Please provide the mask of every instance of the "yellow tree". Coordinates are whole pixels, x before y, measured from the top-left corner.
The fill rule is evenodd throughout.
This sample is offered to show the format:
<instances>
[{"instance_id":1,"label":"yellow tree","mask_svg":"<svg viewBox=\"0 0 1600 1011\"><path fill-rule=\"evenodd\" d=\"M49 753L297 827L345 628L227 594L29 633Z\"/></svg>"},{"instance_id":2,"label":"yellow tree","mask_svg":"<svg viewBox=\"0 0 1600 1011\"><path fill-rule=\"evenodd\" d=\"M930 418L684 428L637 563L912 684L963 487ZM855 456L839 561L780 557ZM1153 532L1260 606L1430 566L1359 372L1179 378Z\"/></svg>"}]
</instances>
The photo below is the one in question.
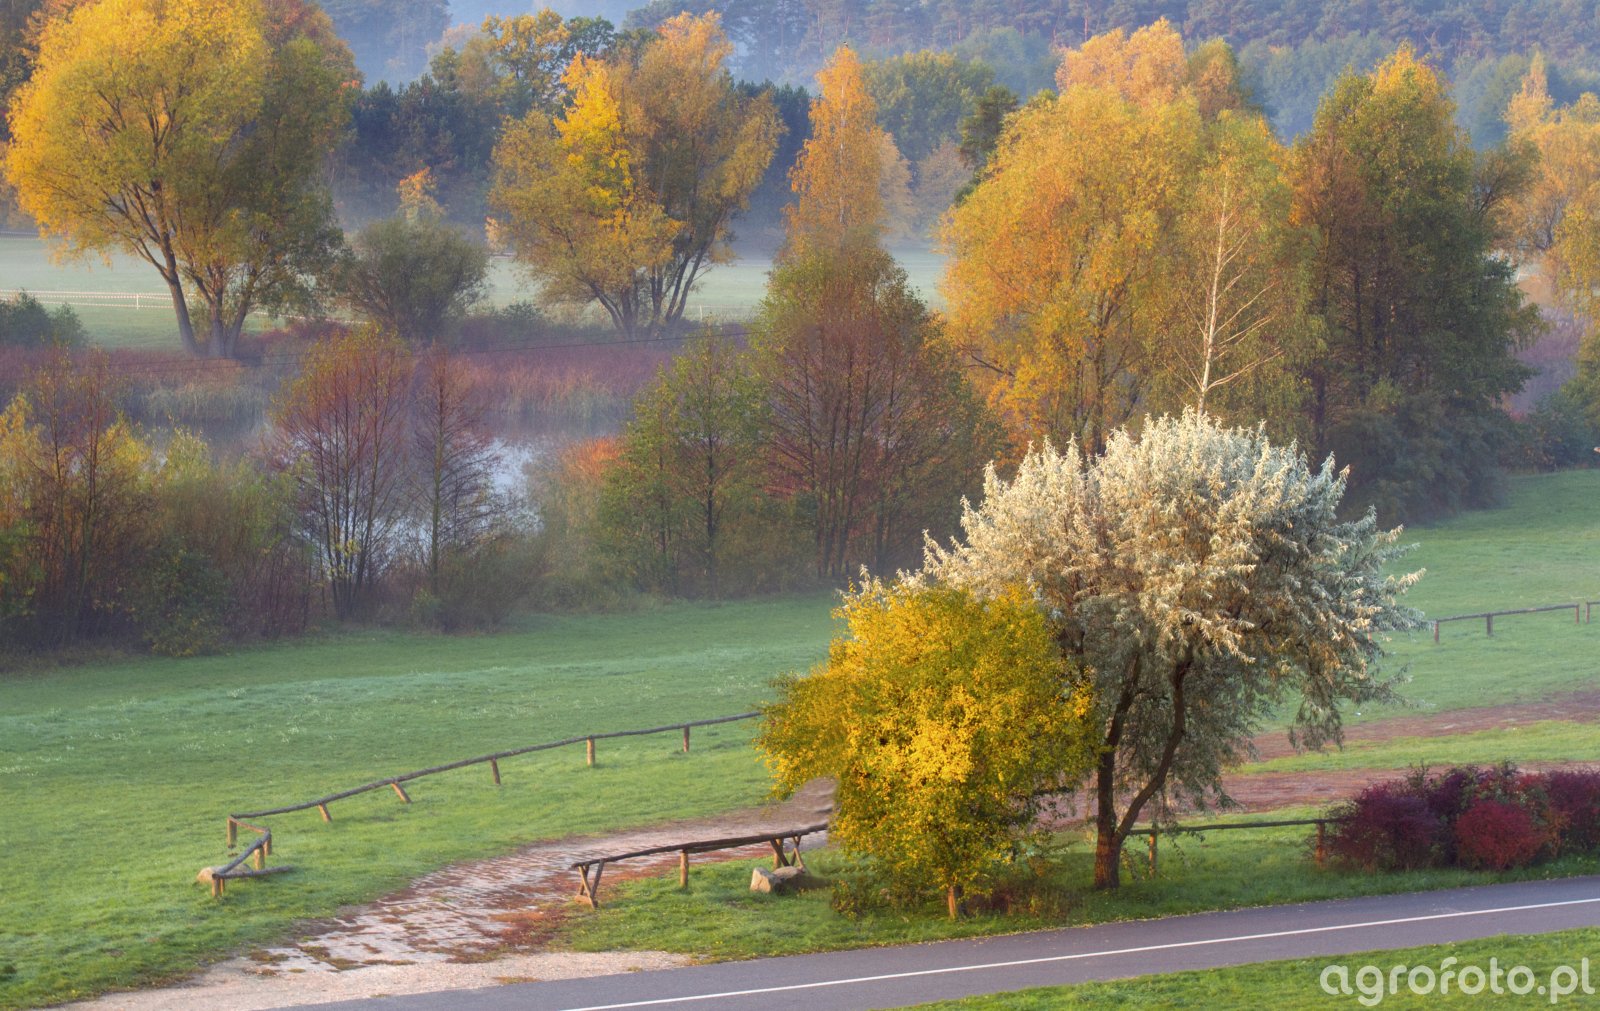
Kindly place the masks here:
<instances>
[{"instance_id":1,"label":"yellow tree","mask_svg":"<svg viewBox=\"0 0 1600 1011\"><path fill-rule=\"evenodd\" d=\"M10 118L13 135L5 166L21 205L68 256L126 250L154 265L169 289L184 346L191 351L230 355L251 307L289 303L303 274L320 266L337 239L320 169L345 119L342 91L354 76L349 57L323 13L291 0L97 0L47 24L41 34L36 72L12 99ZM191 297L206 308L205 328L199 331L190 315Z\"/></svg>"},{"instance_id":2,"label":"yellow tree","mask_svg":"<svg viewBox=\"0 0 1600 1011\"><path fill-rule=\"evenodd\" d=\"M797 257L814 251L839 252L876 247L888 228L891 212L904 207L909 174L890 136L876 123L877 108L869 92L862 63L850 47L841 47L817 76L819 96L811 108L812 135L803 146L790 177L797 201L786 209L787 236L784 256Z\"/></svg>"},{"instance_id":3,"label":"yellow tree","mask_svg":"<svg viewBox=\"0 0 1600 1011\"><path fill-rule=\"evenodd\" d=\"M791 676L781 683L779 701L766 708L757 746L764 752L780 792L791 792L813 777L828 776L838 780L837 809L830 830L843 847L873 857L890 877L906 888L935 886L945 893L950 917L958 916L961 894L1011 853L1041 808L1041 793L1073 784L1094 762L1093 697L1088 678L1059 654L1051 626L1028 592L1017 587L989 598L949 588L872 582L847 597L836 615L846 621L848 633L832 641L827 662L805 677Z\"/></svg>"},{"instance_id":4,"label":"yellow tree","mask_svg":"<svg viewBox=\"0 0 1600 1011\"><path fill-rule=\"evenodd\" d=\"M1053 436L1099 451L1108 432L1146 412L1209 407L1259 415L1285 388L1266 368L1282 356L1282 336L1293 332L1300 288L1286 235L1287 191L1282 179L1283 153L1260 114L1244 107L1232 54L1214 43L1188 58L1178 34L1164 21L1131 34L1107 33L1066 54L1058 78L1060 97L1036 100L1014 114L978 185L954 213L944 238L953 256L945 280L955 336L987 378L988 392L1019 445Z\"/></svg>"},{"instance_id":5,"label":"yellow tree","mask_svg":"<svg viewBox=\"0 0 1600 1011\"><path fill-rule=\"evenodd\" d=\"M536 110L508 128L495 152L495 180L490 199L496 215L495 228L552 303L599 304L622 334L652 334L680 319L702 270L726 258L733 216L743 208L770 161L780 127L770 99L741 97L724 66L732 48L714 16L681 15L665 22L641 51L619 51L605 58L575 57L564 78L573 100L555 120Z\"/></svg>"},{"instance_id":6,"label":"yellow tree","mask_svg":"<svg viewBox=\"0 0 1600 1011\"><path fill-rule=\"evenodd\" d=\"M1202 122L1192 102L1173 102L1142 109L1111 89L1072 85L1058 99L1033 102L1014 115L981 183L955 210L945 236L952 258L944 282L955 336L986 375L990 398L1020 445L1047 437L1072 438L1097 451L1109 431L1136 414L1146 387L1149 348L1172 320L1177 294L1169 282L1175 263L1169 238L1177 227L1178 200L1198 151Z\"/></svg>"}]
</instances>

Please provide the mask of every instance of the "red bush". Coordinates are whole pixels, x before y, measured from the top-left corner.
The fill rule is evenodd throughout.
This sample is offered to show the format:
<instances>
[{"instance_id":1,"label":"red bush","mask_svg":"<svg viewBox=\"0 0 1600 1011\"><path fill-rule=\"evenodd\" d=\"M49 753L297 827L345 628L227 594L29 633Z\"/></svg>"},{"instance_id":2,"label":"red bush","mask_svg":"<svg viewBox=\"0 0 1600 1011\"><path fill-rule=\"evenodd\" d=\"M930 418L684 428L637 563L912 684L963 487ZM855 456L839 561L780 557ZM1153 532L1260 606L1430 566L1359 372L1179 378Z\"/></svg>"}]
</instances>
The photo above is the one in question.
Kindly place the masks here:
<instances>
[{"instance_id":1,"label":"red bush","mask_svg":"<svg viewBox=\"0 0 1600 1011\"><path fill-rule=\"evenodd\" d=\"M1549 841L1548 833L1525 807L1509 801L1484 799L1475 801L1456 819L1455 828L1458 861L1466 867L1495 870L1504 870L1530 865Z\"/></svg>"},{"instance_id":2,"label":"red bush","mask_svg":"<svg viewBox=\"0 0 1600 1011\"><path fill-rule=\"evenodd\" d=\"M1600 848L1600 770L1588 769L1550 772L1544 776L1544 789L1548 798L1553 822L1561 834L1561 852L1589 852Z\"/></svg>"},{"instance_id":3,"label":"red bush","mask_svg":"<svg viewBox=\"0 0 1600 1011\"><path fill-rule=\"evenodd\" d=\"M1436 865L1444 861L1449 835L1445 822L1431 810L1425 796L1408 781L1393 781L1370 786L1348 804L1335 809L1328 841L1329 850L1337 860L1369 870L1412 869Z\"/></svg>"}]
</instances>

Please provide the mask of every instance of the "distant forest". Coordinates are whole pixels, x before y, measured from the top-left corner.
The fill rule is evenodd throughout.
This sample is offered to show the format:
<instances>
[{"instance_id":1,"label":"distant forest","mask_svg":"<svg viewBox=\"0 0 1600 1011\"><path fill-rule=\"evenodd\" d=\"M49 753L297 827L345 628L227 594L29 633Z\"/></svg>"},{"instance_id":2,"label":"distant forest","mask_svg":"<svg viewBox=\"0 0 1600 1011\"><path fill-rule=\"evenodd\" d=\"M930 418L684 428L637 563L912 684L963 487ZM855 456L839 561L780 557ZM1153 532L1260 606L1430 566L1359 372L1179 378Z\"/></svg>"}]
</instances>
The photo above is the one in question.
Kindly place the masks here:
<instances>
[{"instance_id":1,"label":"distant forest","mask_svg":"<svg viewBox=\"0 0 1600 1011\"><path fill-rule=\"evenodd\" d=\"M1503 110L1537 48L1552 64L1552 97L1562 103L1600 82L1600 0L1283 0L754 0L658 0L638 8L626 0L567 0L550 5L566 16L605 17L620 29L651 28L678 11L718 12L737 47L733 72L744 79L804 85L837 45L848 42L871 58L924 49L949 50L990 65L997 81L1024 96L1051 86L1057 51L1115 27L1131 29L1166 17L1190 41L1222 37L1237 50L1255 94L1285 138L1308 130L1317 101L1342 69L1368 70L1401 42L1409 42L1448 73L1454 84L1462 124L1480 147L1503 139ZM487 0L327 0L326 7L369 81L405 82L422 73L452 26L476 26L486 15L526 13L538 5Z\"/></svg>"}]
</instances>

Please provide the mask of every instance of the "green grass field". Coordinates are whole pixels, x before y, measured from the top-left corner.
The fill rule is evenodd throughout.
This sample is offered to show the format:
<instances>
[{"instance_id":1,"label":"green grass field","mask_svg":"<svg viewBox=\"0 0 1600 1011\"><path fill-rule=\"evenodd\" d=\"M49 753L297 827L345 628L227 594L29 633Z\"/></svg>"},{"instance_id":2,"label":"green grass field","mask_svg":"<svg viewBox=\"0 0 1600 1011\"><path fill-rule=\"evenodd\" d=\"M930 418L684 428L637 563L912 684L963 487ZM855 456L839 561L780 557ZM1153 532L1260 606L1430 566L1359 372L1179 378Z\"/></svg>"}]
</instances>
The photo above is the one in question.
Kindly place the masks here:
<instances>
[{"instance_id":1,"label":"green grass field","mask_svg":"<svg viewBox=\"0 0 1600 1011\"><path fill-rule=\"evenodd\" d=\"M378 777L524 743L741 712L766 696L772 675L820 657L829 626L827 598L691 607L595 618L537 619L515 633L467 639L370 633L189 661L136 660L11 678L0 691L0 1006L36 1005L171 976L231 947L280 935L297 920L375 896L444 863L507 850L531 839L644 823L750 804L765 796L765 778L748 747L749 722L697 732L693 754L681 755L675 735L601 742L597 768L586 770L581 746L505 762L499 790L480 767L414 782L409 807L382 792L334 805L335 822L324 826L313 811L273 818L275 859L303 869L261 887L237 886L220 904L192 880L200 866L224 862L224 814L302 800Z\"/></svg>"},{"instance_id":2,"label":"green grass field","mask_svg":"<svg viewBox=\"0 0 1600 1011\"><path fill-rule=\"evenodd\" d=\"M508 634L461 638L356 632L193 660L131 659L8 675L0 684L0 964L0 1006L36 1005L167 978L236 948L282 936L294 922L373 897L446 862L505 851L527 841L742 806L763 796L766 776L747 744L749 723L697 735L694 754L681 756L671 735L602 744L599 767L586 770L579 749L506 762L504 787L496 791L480 767L414 783L412 806L376 792L336 806L333 825L305 812L273 819L278 858L303 870L259 887L238 886L219 905L192 878L200 866L224 860L222 818L227 812L300 800L390 774L523 743L742 711L768 696L770 678L821 658L830 627L828 596L724 605L676 606L630 614L529 620ZM1600 525L1600 471L1515 480L1510 506L1414 533L1425 546L1412 559L1430 569L1413 602L1434 612L1543 604L1590 593ZM1416 677L1406 691L1421 704L1440 709L1524 698L1595 684L1597 628L1542 614L1503 622L1492 640L1467 626L1450 626L1440 647L1423 634L1395 646ZM1565 747L1580 730L1557 727L1536 732L1548 747ZM1220 879L1214 902L1228 902L1229 879Z\"/></svg>"},{"instance_id":3,"label":"green grass field","mask_svg":"<svg viewBox=\"0 0 1600 1011\"><path fill-rule=\"evenodd\" d=\"M1502 937L1447 945L1251 965L1063 987L1047 988L917 1006L919 1011L1072 1011L1076 1009L1192 1007L1214 1009L1394 1007L1404 1009L1460 1009L1502 1007L1594 1006L1594 996L1575 995L1560 999L1537 990L1526 996L1462 993L1458 983L1451 993L1411 994L1405 976L1399 978L1399 993L1380 992L1369 975L1367 991L1334 997L1324 993L1318 980L1328 964L1346 965L1353 981L1362 966L1374 965L1385 971L1399 965L1439 970L1445 958L1456 957L1455 969L1471 965L1487 973L1494 958L1504 970L1523 965L1533 970L1537 987L1555 979L1551 974L1563 965L1578 970L1586 958L1590 964L1590 985L1600 987L1600 930L1582 929L1538 935ZM1468 983L1475 988L1480 982L1474 977ZM1559 985L1569 986L1564 974ZM1419 988L1427 978L1418 976Z\"/></svg>"},{"instance_id":4,"label":"green grass field","mask_svg":"<svg viewBox=\"0 0 1600 1011\"><path fill-rule=\"evenodd\" d=\"M52 262L49 245L38 238L0 234L0 290L133 293L156 296L141 307L73 305L94 344L105 346L178 351L175 317L169 305L163 302L165 287L153 267L132 256L119 254L106 263L97 257L61 263ZM744 258L706 270L690 303L688 318L746 318L763 295L771 262L764 258ZM944 266L944 257L922 247L894 251L916 288L936 309L944 304L936 288ZM498 256L492 260L486 300L497 307L532 299L532 290L512 260ZM252 329L268 325L269 320L252 316Z\"/></svg>"}]
</instances>

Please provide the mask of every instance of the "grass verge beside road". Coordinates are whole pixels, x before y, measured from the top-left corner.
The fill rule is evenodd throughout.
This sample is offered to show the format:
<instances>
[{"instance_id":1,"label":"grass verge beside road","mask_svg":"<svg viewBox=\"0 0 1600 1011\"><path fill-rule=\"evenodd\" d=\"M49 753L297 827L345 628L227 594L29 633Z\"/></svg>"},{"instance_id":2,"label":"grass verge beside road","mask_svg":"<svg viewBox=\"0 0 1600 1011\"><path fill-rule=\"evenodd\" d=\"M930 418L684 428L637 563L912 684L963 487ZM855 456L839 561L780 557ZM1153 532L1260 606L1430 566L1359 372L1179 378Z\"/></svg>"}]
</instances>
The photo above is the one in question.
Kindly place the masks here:
<instances>
[{"instance_id":1,"label":"grass verge beside road","mask_svg":"<svg viewBox=\"0 0 1600 1011\"><path fill-rule=\"evenodd\" d=\"M1122 889L1110 893L1091 890L1093 843L1086 837L1064 838L1070 845L1047 877L1034 877L1024 870L992 899L976 901L981 910L959 921L948 920L940 896L906 909L877 909L852 920L834 911L829 887L783 898L749 892L751 869L761 861L736 861L691 868L689 890L679 890L676 873L606 888L599 911L584 911L568 920L563 939L577 950L664 950L720 958L747 958L948 939L1246 907L1449 888L1488 883L1597 873L1600 858L1569 858L1514 873L1492 874L1444 869L1377 875L1313 866L1310 828L1282 828L1162 837L1158 876L1147 877L1144 839L1129 841ZM814 872L828 878L847 869L838 853L824 849L806 859ZM1308 808L1278 812L1271 817L1302 818L1314 815ZM982 907L1011 901L1011 914Z\"/></svg>"},{"instance_id":2,"label":"grass verge beside road","mask_svg":"<svg viewBox=\"0 0 1600 1011\"><path fill-rule=\"evenodd\" d=\"M1218 1009L1384 1007L1406 1009L1477 1009L1495 1007L1593 1006L1594 996L1573 995L1559 1002L1537 990L1526 996L1462 993L1458 982L1450 993L1412 994L1403 975L1398 993L1362 999L1362 992L1337 996L1325 994L1318 979L1328 964L1348 965L1352 980L1360 967L1426 966L1437 972L1446 958L1456 958L1453 968L1471 965L1488 972L1492 958L1502 967L1527 966L1540 986L1560 966L1578 967L1583 959L1590 960L1590 983L1600 988L1600 930L1584 929L1537 935L1500 937L1447 945L1278 962L1023 991L920 1005L916 1011L1071 1011L1075 1009L1200 1007Z\"/></svg>"}]
</instances>

